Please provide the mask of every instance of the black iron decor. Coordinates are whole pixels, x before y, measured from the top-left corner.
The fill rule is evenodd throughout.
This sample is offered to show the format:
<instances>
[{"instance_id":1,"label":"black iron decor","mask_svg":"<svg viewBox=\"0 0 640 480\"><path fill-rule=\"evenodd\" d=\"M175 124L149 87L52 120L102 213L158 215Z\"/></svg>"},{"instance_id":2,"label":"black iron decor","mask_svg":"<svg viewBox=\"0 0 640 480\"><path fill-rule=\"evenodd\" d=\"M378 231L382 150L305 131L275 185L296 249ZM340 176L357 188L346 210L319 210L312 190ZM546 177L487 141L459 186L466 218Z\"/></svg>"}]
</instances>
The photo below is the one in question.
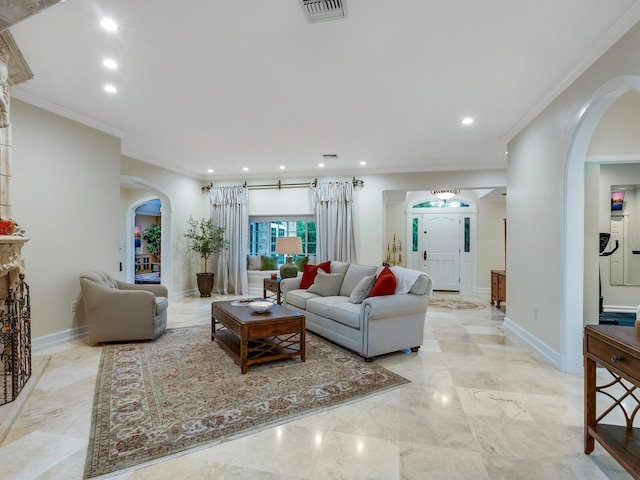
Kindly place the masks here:
<instances>
[{"instance_id":1,"label":"black iron decor","mask_svg":"<svg viewBox=\"0 0 640 480\"><path fill-rule=\"evenodd\" d=\"M24 281L24 274L19 274L19 281L14 289L10 289L6 297L0 301L0 372L2 379L0 398L0 406L15 400L31 376L32 369L31 346L31 319L29 286Z\"/></svg>"}]
</instances>

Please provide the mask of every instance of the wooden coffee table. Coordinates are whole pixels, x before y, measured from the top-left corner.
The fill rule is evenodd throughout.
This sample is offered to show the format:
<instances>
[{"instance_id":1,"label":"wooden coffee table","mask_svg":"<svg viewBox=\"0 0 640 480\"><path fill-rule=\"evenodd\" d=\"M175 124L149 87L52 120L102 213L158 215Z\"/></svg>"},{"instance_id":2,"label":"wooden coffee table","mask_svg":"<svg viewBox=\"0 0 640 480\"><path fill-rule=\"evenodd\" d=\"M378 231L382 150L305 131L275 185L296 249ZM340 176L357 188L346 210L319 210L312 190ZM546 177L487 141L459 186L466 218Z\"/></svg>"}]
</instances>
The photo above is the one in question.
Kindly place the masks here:
<instances>
[{"instance_id":1,"label":"wooden coffee table","mask_svg":"<svg viewBox=\"0 0 640 480\"><path fill-rule=\"evenodd\" d=\"M212 302L212 317L211 336L231 357L240 366L242 375L246 373L249 366L266 362L298 356L305 362L305 316L280 305L274 305L270 311L265 313L254 312L248 305L233 306L231 301Z\"/></svg>"}]
</instances>

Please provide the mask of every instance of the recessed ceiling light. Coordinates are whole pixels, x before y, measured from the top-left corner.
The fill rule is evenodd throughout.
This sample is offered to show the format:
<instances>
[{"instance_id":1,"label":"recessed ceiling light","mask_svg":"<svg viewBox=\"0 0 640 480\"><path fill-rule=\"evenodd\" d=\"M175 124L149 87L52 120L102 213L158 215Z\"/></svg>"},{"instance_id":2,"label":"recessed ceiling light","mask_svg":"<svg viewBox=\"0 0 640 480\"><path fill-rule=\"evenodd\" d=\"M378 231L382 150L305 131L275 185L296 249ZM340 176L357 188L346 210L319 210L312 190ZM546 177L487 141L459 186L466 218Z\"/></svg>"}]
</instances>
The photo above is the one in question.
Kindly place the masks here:
<instances>
[{"instance_id":1,"label":"recessed ceiling light","mask_svg":"<svg viewBox=\"0 0 640 480\"><path fill-rule=\"evenodd\" d=\"M326 165L324 163L320 163L319 162L318 167L322 168Z\"/></svg>"},{"instance_id":2,"label":"recessed ceiling light","mask_svg":"<svg viewBox=\"0 0 640 480\"><path fill-rule=\"evenodd\" d=\"M117 92L117 88L114 86L109 84L104 86L104 90L109 93L111 93L113 94Z\"/></svg>"},{"instance_id":3,"label":"recessed ceiling light","mask_svg":"<svg viewBox=\"0 0 640 480\"><path fill-rule=\"evenodd\" d=\"M105 30L113 32L118 30L118 27L116 23L111 19L109 18L105 18L101 20L100 24Z\"/></svg>"},{"instance_id":4,"label":"recessed ceiling light","mask_svg":"<svg viewBox=\"0 0 640 480\"><path fill-rule=\"evenodd\" d=\"M207 171L208 173L212 173L215 171L212 169L208 169Z\"/></svg>"},{"instance_id":5,"label":"recessed ceiling light","mask_svg":"<svg viewBox=\"0 0 640 480\"><path fill-rule=\"evenodd\" d=\"M247 167L243 167L242 170L246 172L247 171L250 169Z\"/></svg>"},{"instance_id":6,"label":"recessed ceiling light","mask_svg":"<svg viewBox=\"0 0 640 480\"><path fill-rule=\"evenodd\" d=\"M474 121L474 119L470 117L467 117L463 119L461 123L464 125L469 125L473 123Z\"/></svg>"},{"instance_id":7,"label":"recessed ceiling light","mask_svg":"<svg viewBox=\"0 0 640 480\"><path fill-rule=\"evenodd\" d=\"M362 166L366 165L366 161L360 161L360 165Z\"/></svg>"},{"instance_id":8,"label":"recessed ceiling light","mask_svg":"<svg viewBox=\"0 0 640 480\"><path fill-rule=\"evenodd\" d=\"M280 170L284 170L286 167L284 165L280 165Z\"/></svg>"},{"instance_id":9,"label":"recessed ceiling light","mask_svg":"<svg viewBox=\"0 0 640 480\"><path fill-rule=\"evenodd\" d=\"M112 59L111 59L108 58L103 61L103 65L107 68L112 69L117 69L118 66L116 62Z\"/></svg>"}]
</instances>

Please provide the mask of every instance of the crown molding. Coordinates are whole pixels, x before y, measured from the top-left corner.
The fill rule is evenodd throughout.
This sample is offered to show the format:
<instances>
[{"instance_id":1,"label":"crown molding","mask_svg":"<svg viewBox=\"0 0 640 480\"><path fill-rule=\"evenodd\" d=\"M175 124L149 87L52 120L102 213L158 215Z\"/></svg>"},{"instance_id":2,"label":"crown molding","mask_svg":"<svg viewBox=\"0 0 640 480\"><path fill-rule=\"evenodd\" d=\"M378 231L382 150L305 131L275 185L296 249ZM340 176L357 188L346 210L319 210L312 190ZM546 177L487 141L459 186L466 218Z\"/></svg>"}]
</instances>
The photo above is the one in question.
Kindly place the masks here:
<instances>
[{"instance_id":1,"label":"crown molding","mask_svg":"<svg viewBox=\"0 0 640 480\"><path fill-rule=\"evenodd\" d=\"M631 28L640 20L640 2L636 1L605 33L588 51L583 54L580 58L555 84L552 88L547 91L501 139L503 142L508 143L519 133L577 79L581 75L592 65Z\"/></svg>"}]
</instances>

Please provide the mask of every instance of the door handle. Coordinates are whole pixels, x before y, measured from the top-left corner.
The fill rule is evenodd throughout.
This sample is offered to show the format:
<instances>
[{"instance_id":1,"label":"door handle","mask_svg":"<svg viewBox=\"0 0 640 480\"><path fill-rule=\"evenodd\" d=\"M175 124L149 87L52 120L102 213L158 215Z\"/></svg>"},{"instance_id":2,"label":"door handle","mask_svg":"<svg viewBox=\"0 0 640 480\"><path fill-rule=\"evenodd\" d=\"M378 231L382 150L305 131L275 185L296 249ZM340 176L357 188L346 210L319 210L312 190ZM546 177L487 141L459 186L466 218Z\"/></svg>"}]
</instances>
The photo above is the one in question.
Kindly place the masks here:
<instances>
[{"instance_id":1,"label":"door handle","mask_svg":"<svg viewBox=\"0 0 640 480\"><path fill-rule=\"evenodd\" d=\"M426 249L423 253L423 258L426 262L427 258L427 253Z\"/></svg>"}]
</instances>

